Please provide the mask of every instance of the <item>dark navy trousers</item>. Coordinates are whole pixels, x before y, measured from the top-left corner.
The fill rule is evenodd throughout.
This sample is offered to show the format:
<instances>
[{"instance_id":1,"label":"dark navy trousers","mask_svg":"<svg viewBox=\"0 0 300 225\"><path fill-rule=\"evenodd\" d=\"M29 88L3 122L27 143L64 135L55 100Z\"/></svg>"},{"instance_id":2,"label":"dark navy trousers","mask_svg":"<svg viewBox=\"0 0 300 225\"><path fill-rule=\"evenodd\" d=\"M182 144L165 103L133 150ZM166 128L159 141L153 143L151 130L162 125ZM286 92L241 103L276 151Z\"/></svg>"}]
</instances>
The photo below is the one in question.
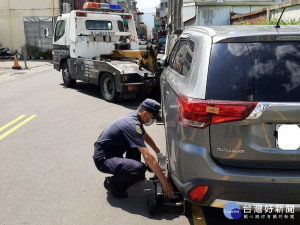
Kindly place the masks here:
<instances>
[{"instance_id":1,"label":"dark navy trousers","mask_svg":"<svg viewBox=\"0 0 300 225\"><path fill-rule=\"evenodd\" d=\"M145 164L141 162L141 155L140 151L136 148L127 151L125 159L123 156L108 158L106 158L104 153L99 157L94 159L95 164L98 170L104 173L113 174L111 181L120 191L125 191L136 182L144 179L145 177L146 168ZM100 149L96 151L101 151Z\"/></svg>"}]
</instances>

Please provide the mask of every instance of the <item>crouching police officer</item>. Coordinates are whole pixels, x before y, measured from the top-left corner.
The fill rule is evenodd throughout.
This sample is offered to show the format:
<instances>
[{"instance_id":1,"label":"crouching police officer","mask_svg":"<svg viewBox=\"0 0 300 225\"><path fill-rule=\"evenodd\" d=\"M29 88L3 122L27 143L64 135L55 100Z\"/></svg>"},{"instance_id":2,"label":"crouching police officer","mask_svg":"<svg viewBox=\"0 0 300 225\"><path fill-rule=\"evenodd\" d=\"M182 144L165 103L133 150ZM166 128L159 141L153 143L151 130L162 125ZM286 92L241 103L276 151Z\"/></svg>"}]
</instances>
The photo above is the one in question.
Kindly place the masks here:
<instances>
[{"instance_id":1,"label":"crouching police officer","mask_svg":"<svg viewBox=\"0 0 300 225\"><path fill-rule=\"evenodd\" d=\"M127 198L128 194L126 190L136 182L145 179L146 165L141 162L141 155L142 155L146 164L155 174L161 182L165 196L170 196L172 191L172 187L169 181L162 171L156 158L150 153L145 144L145 142L155 151L159 161L164 161L165 157L160 151L151 137L144 129L143 125L148 126L154 123L155 119L159 121L162 119L159 114L160 104L154 100L150 99L147 99L140 104L137 111L133 112L121 117L110 124L102 133L94 145L95 149L94 156L93 156L95 164L98 170L104 173L113 174L113 176L105 178L104 187L114 196L118 198ZM123 156L124 152L126 154L125 159Z\"/></svg>"}]
</instances>

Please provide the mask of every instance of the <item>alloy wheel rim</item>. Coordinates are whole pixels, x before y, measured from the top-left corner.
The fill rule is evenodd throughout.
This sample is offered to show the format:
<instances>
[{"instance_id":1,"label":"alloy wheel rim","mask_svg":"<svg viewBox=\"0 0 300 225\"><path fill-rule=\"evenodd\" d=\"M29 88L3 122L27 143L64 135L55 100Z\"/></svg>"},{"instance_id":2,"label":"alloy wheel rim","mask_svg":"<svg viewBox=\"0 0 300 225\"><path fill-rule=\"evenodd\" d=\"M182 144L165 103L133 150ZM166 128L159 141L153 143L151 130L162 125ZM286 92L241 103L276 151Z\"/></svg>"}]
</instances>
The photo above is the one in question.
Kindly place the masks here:
<instances>
[{"instance_id":1,"label":"alloy wheel rim","mask_svg":"<svg viewBox=\"0 0 300 225\"><path fill-rule=\"evenodd\" d=\"M112 96L113 90L113 85L110 79L111 78L106 77L108 78L105 78L104 83L104 88L103 86L104 90L104 93L107 98L110 98Z\"/></svg>"}]
</instances>

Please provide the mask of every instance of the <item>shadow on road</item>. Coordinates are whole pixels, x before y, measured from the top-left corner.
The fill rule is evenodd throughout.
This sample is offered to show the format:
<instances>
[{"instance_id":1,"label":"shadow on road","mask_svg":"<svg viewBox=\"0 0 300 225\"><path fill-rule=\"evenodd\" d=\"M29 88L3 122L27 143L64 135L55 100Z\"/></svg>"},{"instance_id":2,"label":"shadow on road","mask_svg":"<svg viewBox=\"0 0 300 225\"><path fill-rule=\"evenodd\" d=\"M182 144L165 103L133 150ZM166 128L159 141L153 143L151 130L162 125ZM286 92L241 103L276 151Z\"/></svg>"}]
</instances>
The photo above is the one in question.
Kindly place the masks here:
<instances>
[{"instance_id":1,"label":"shadow on road","mask_svg":"<svg viewBox=\"0 0 300 225\"><path fill-rule=\"evenodd\" d=\"M92 97L99 98L101 98L100 91L99 87L96 85L88 83L82 82L77 82L75 87L71 89L73 89L81 93L88 95ZM70 89L63 84L63 83L59 84L65 89Z\"/></svg>"},{"instance_id":2,"label":"shadow on road","mask_svg":"<svg viewBox=\"0 0 300 225\"><path fill-rule=\"evenodd\" d=\"M73 88L72 89L77 91L83 94L88 95L95 98L102 99L103 101L103 99L100 92L99 86L93 84L82 82L77 82L75 87ZM139 105L146 97L140 97L139 96L135 99L120 99L118 102L114 103L124 107L132 110L136 110ZM160 98L158 93L147 96L154 99L159 102L160 102ZM63 83L59 84L65 89L70 89L63 84Z\"/></svg>"},{"instance_id":3,"label":"shadow on road","mask_svg":"<svg viewBox=\"0 0 300 225\"><path fill-rule=\"evenodd\" d=\"M150 198L154 196L154 186L152 180L145 180L137 183L128 190L129 197L126 199L117 199L112 196L108 193L107 198L108 203L113 207L120 208L132 214L140 215L154 220L172 220L181 216L181 209L177 207L160 207L161 211L155 215L151 216L148 212L147 202Z\"/></svg>"}]
</instances>

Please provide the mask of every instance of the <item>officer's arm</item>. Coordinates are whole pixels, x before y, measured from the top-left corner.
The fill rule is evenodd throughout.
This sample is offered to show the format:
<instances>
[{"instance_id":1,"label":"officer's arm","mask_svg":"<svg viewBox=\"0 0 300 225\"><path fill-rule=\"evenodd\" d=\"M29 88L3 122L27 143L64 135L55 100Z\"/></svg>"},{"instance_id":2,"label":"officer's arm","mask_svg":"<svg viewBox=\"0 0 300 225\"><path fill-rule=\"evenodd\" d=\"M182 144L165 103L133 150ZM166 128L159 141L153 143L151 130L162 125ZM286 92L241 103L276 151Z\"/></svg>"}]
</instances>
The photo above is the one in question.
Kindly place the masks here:
<instances>
[{"instance_id":1,"label":"officer's arm","mask_svg":"<svg viewBox=\"0 0 300 225\"><path fill-rule=\"evenodd\" d=\"M148 133L145 133L143 136L144 141L157 153L160 153L160 151L156 145L154 141Z\"/></svg>"},{"instance_id":2,"label":"officer's arm","mask_svg":"<svg viewBox=\"0 0 300 225\"><path fill-rule=\"evenodd\" d=\"M143 147L138 147L139 150L143 156L145 162L155 174L161 182L163 187L165 197L166 196L170 196L172 192L172 187L166 176L163 173L160 167L159 166L157 159L151 154L147 148Z\"/></svg>"}]
</instances>

